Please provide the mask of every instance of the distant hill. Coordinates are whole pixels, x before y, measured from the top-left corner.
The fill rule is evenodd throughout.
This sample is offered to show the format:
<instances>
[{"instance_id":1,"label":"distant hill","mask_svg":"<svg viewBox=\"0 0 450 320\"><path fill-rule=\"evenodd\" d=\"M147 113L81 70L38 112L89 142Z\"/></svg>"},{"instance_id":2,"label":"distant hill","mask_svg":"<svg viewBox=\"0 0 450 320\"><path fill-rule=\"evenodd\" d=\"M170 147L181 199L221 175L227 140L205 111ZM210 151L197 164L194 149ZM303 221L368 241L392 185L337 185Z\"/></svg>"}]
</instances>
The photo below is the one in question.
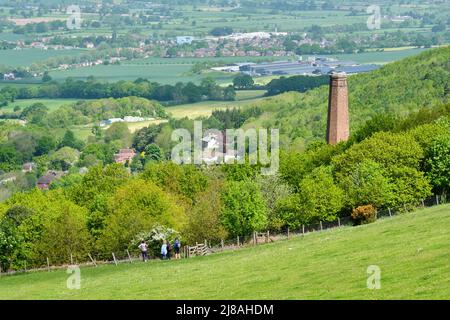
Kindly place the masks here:
<instances>
[{"instance_id":1,"label":"distant hill","mask_svg":"<svg viewBox=\"0 0 450 320\"><path fill-rule=\"evenodd\" d=\"M378 70L368 73L350 76L348 80L349 84L349 101L351 130L355 130L374 115L380 113L395 113L404 115L424 107L431 107L448 102L450 95L450 46L427 50L421 54L388 64ZM264 109L264 113L256 119L249 119L244 127L266 127L279 128L282 138L282 143L298 149L304 148L307 143L316 140L321 140L325 138L328 97L328 86L326 85L302 94L295 92L285 93L254 104Z\"/></svg>"}]
</instances>

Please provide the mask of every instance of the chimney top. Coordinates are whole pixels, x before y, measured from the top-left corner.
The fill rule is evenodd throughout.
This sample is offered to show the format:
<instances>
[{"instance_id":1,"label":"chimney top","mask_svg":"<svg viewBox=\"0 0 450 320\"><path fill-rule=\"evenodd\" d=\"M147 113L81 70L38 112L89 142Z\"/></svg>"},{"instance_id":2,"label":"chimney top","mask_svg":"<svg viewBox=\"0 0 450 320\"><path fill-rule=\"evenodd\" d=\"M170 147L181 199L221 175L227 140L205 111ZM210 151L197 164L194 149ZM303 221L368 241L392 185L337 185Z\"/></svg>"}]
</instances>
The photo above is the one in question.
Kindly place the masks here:
<instances>
[{"instance_id":1,"label":"chimney top","mask_svg":"<svg viewBox=\"0 0 450 320\"><path fill-rule=\"evenodd\" d=\"M347 76L348 75L344 72L333 72L331 75L332 78L346 78Z\"/></svg>"}]
</instances>

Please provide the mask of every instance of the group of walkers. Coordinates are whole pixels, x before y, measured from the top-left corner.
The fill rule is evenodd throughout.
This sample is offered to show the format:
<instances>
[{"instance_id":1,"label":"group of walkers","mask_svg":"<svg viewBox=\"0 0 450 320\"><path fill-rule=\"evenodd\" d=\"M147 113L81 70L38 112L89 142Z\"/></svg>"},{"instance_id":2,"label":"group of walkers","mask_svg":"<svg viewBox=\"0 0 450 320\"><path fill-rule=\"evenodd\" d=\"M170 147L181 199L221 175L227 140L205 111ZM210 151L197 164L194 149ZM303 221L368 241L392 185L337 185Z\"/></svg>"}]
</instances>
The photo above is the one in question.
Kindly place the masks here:
<instances>
[{"instance_id":1,"label":"group of walkers","mask_svg":"<svg viewBox=\"0 0 450 320\"><path fill-rule=\"evenodd\" d=\"M162 245L161 248L161 256L162 260L171 260L172 256L172 253L174 253L174 258L177 259L181 259L180 251L181 245L181 241L177 238L176 238L173 244L173 246L170 241L168 241L164 240ZM138 247L140 249L143 261L146 262L148 261L148 246L147 244L143 239Z\"/></svg>"}]
</instances>

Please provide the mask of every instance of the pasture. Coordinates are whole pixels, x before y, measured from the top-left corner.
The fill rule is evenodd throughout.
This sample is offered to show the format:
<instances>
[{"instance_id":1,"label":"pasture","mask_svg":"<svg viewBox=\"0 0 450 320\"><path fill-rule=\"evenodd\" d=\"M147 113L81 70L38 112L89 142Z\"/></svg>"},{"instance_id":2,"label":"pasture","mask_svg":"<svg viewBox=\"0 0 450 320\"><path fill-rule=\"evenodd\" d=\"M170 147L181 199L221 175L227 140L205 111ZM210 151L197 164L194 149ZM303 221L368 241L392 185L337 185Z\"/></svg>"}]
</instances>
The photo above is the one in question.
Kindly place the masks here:
<instances>
[{"instance_id":1,"label":"pasture","mask_svg":"<svg viewBox=\"0 0 450 320\"><path fill-rule=\"evenodd\" d=\"M27 107L30 106L35 103L43 103L49 110L49 112L55 111L57 109L61 106L66 104L70 104L75 102L79 100L80 99L21 99L9 103L8 106L0 108L0 112L3 111L8 112L12 112L15 107L17 106L21 108L22 110Z\"/></svg>"},{"instance_id":2,"label":"pasture","mask_svg":"<svg viewBox=\"0 0 450 320\"><path fill-rule=\"evenodd\" d=\"M56 50L29 49L22 49L20 50L0 50L0 65L10 66L15 67L25 67L30 65L33 63L43 61L53 57L62 56L77 56L87 51L83 49Z\"/></svg>"},{"instance_id":3,"label":"pasture","mask_svg":"<svg viewBox=\"0 0 450 320\"><path fill-rule=\"evenodd\" d=\"M81 268L81 289L71 291L66 285L69 276L65 270L4 276L0 278L0 299L262 299L450 299L450 270L448 266L450 255L448 248L450 241L450 205L441 205L380 220L372 224L355 227L346 227L311 233L287 240L218 253L207 256L173 261L159 261L152 260L148 263L136 263ZM368 271L369 266L377 266L380 271L380 289L369 289L367 285L369 276Z\"/></svg>"},{"instance_id":4,"label":"pasture","mask_svg":"<svg viewBox=\"0 0 450 320\"><path fill-rule=\"evenodd\" d=\"M223 109L229 108L250 106L254 102L261 101L266 90L245 90L241 91L237 91L236 101L204 101L195 103L179 105L170 107L166 107L166 111L174 118L182 118L187 117L193 119L200 117L205 117L210 116L213 111Z\"/></svg>"}]
</instances>

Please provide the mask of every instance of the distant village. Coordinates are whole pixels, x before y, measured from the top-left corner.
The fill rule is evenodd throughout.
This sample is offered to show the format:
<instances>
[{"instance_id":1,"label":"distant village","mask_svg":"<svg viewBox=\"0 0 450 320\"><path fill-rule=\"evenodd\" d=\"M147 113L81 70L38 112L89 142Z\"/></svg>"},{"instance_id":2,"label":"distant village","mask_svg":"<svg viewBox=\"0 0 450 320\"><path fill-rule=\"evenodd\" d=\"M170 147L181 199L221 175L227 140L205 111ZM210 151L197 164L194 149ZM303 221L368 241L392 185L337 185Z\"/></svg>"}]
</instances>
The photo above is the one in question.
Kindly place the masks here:
<instances>
[{"instance_id":1,"label":"distant village","mask_svg":"<svg viewBox=\"0 0 450 320\"><path fill-rule=\"evenodd\" d=\"M285 49L283 43L288 34L281 32L253 32L249 33L234 33L229 35L216 37L208 37L197 39L192 36L180 36L166 40L140 41L138 47L126 48L127 53L132 52L134 57L143 58L155 57L174 58L236 57L289 57L289 61L295 59L300 61L290 65L285 61L276 62L275 65L259 65L247 63L243 65L235 65L215 68L216 71L233 72L245 72L253 76L279 74L314 74L318 72L322 74L330 71L330 68L336 67L336 61L315 59L316 60L304 60L293 52ZM115 49L115 56L108 55L104 58L81 58L73 63L62 63L51 68L47 67L46 70L63 70L90 67L105 64L119 64L124 60L130 59L129 55L125 54L123 49ZM22 41L17 41L15 50L37 49L42 50L67 50L80 49L95 50L96 46L90 41L83 42L81 47L68 46L51 44L52 37L43 37L42 39L26 44ZM332 44L325 39L317 40L312 40L306 33L301 36L301 40L294 41L297 46L305 44L310 45L316 44L323 48ZM340 66L345 66L348 73L369 71L375 69L375 65L364 69L356 68L356 63L340 61ZM12 81L20 79L14 72L7 72L1 75L4 81ZM30 73L34 77L42 77L43 71Z\"/></svg>"}]
</instances>

